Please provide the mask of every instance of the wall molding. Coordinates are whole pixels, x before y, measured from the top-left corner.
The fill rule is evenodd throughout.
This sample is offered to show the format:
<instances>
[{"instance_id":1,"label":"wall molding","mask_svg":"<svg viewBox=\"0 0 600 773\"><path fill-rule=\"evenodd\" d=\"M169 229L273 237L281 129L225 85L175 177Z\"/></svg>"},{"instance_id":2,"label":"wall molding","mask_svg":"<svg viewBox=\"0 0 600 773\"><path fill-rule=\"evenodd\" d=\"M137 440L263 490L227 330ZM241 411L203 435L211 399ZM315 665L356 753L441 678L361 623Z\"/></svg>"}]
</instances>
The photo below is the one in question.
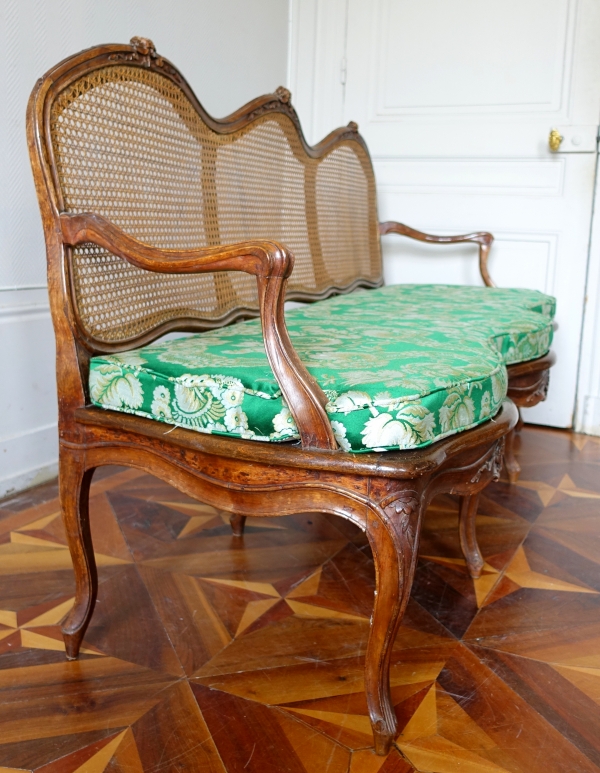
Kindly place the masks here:
<instances>
[{"instance_id":1,"label":"wall molding","mask_svg":"<svg viewBox=\"0 0 600 773\"><path fill-rule=\"evenodd\" d=\"M344 123L344 109L345 85L342 81L342 64L346 51L346 22L347 0L289 0L291 17L290 44L292 48L288 57L288 86L292 93L292 101L299 115L304 134L310 144L316 144L334 128Z\"/></svg>"},{"instance_id":2,"label":"wall molding","mask_svg":"<svg viewBox=\"0 0 600 773\"><path fill-rule=\"evenodd\" d=\"M57 421L49 424L40 426L0 439L0 457L4 462L0 476L0 497L4 497L19 491L47 481L57 476L58 472L58 432Z\"/></svg>"},{"instance_id":3,"label":"wall molding","mask_svg":"<svg viewBox=\"0 0 600 773\"><path fill-rule=\"evenodd\" d=\"M23 321L41 317L49 317L50 313L49 303L43 304L25 304L13 306L0 306L0 324L4 322L19 321Z\"/></svg>"},{"instance_id":4,"label":"wall molding","mask_svg":"<svg viewBox=\"0 0 600 773\"><path fill-rule=\"evenodd\" d=\"M563 192L565 167L564 157L537 160L521 158L492 159L488 158L467 158L449 159L430 157L405 157L372 155L378 190L387 193L417 193L491 195L502 196L524 195L541 196L561 196Z\"/></svg>"},{"instance_id":5,"label":"wall molding","mask_svg":"<svg viewBox=\"0 0 600 773\"><path fill-rule=\"evenodd\" d=\"M20 289L6 288L0 291L0 352L4 360L11 363L11 378L0 383L0 402L3 406L3 416L0 428L0 498L56 477L58 466L58 436L56 414L55 359L54 338L46 287L24 287Z\"/></svg>"}]
</instances>

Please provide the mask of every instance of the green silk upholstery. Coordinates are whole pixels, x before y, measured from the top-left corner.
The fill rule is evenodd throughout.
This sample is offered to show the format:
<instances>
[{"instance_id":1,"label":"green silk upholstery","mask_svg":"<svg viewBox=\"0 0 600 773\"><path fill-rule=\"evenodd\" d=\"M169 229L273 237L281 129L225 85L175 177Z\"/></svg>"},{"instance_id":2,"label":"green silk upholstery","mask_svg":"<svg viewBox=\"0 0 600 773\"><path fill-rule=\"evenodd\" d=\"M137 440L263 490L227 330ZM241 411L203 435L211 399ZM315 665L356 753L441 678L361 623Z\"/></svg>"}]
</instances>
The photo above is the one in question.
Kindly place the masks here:
<instances>
[{"instance_id":1,"label":"green silk upholstery","mask_svg":"<svg viewBox=\"0 0 600 773\"><path fill-rule=\"evenodd\" d=\"M540 357L550 349L555 300L537 291L438 285L394 285L375 290L358 291L287 312L286 321L295 350L328 397L327 410L339 445L346 451L359 452L419 448L490 419L498 410L507 390L506 365ZM162 342L121 354L97 356L91 360L89 387L92 403L103 408L130 413L199 431L271 442L297 440L300 435L266 359L259 320L252 320L193 336Z\"/></svg>"}]
</instances>

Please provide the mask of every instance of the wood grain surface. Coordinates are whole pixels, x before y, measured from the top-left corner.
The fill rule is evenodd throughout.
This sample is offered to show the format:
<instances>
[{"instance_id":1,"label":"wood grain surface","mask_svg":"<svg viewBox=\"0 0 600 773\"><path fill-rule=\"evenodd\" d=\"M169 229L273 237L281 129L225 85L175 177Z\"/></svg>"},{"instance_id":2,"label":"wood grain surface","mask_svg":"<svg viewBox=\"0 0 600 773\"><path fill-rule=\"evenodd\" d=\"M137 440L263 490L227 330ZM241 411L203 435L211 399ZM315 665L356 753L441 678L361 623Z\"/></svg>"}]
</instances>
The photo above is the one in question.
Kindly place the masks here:
<instances>
[{"instance_id":1,"label":"wood grain surface","mask_svg":"<svg viewBox=\"0 0 600 773\"><path fill-rule=\"evenodd\" d=\"M312 514L272 518L248 518L243 539L232 536L228 514L193 499L140 471L109 468L97 472L91 487L90 516L100 579L97 607L77 662L67 662L59 625L74 597L74 581L54 483L3 502L0 512L0 771L147 773L202 771L237 773L457 773L566 773L600 772L600 439L526 427L514 446L524 471L518 483L494 482L481 494L476 527L485 565L478 580L470 579L460 548L455 497L437 497L426 514L412 597L391 654L392 696L400 732L388 757L375 757L364 691L363 666L375 578L370 547L358 528L336 517Z\"/></svg>"}]
</instances>

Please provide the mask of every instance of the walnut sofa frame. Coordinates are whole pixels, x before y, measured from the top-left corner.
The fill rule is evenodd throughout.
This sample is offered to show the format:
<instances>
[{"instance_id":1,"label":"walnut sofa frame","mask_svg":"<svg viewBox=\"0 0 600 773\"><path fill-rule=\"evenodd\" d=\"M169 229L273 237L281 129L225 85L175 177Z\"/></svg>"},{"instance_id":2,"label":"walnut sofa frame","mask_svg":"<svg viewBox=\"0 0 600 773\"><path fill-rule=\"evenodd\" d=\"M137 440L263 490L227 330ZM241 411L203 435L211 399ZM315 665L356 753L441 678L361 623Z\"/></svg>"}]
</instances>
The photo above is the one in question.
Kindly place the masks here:
<instances>
[{"instance_id":1,"label":"walnut sofa frame","mask_svg":"<svg viewBox=\"0 0 600 773\"><path fill-rule=\"evenodd\" d=\"M27 120L29 148L46 241L50 303L56 338L59 401L60 501L76 578L76 601L62 628L68 659L76 659L95 604L98 583L88 513L89 488L94 470L102 465L128 465L160 477L188 494L232 514L233 529L239 534L247 515L275 516L306 512L330 513L352 521L365 531L373 552L376 572L376 589L365 663L365 687L377 754L387 754L398 730L390 695L389 668L391 649L409 597L415 568L421 521L430 500L439 493L448 492L462 496L461 539L475 571L478 551L473 535L478 493L500 473L505 439L518 423L517 409L507 398L495 419L419 450L355 455L338 449L325 409L326 397L294 351L284 320L286 289L295 258L284 245L267 239L189 249L163 249L140 242L97 213L69 213L64 204L53 144L50 110L61 90L77 79L119 62L159 73L179 86L212 132L223 133L248 125L270 111L285 113L295 124L305 152L317 159L349 140L365 145L353 126L335 131L316 147L307 146L285 89L257 99L224 121L216 121L206 114L176 68L157 55L150 41L134 37L131 45L108 45L89 49L60 63L37 82L29 102ZM131 341L110 344L93 339L82 324L73 283L73 256L76 245L97 244L137 268L168 275L199 274L206 272L243 272L256 278L264 343L271 368L297 424L302 442L273 444L203 434L176 427L166 435L163 423L90 406L88 389L89 358L97 354L124 350L150 341L170 330L200 330L223 325L252 314L242 306L214 321L172 318ZM398 224L383 224L382 233L393 231L424 240L445 242L472 241L479 244L482 274L489 284L485 262L492 238L486 234L447 238L426 236ZM344 287L330 287L318 293L296 292L295 298L312 301L336 293L380 285L383 280L358 277ZM526 391L538 366L518 370L510 388Z\"/></svg>"},{"instance_id":2,"label":"walnut sofa frame","mask_svg":"<svg viewBox=\"0 0 600 773\"><path fill-rule=\"evenodd\" d=\"M521 471L520 466L514 455L514 435L522 429L523 423L520 408L532 407L546 399L549 383L550 368L556 363L556 355L550 352L539 358L507 366L508 378L508 395L519 409L519 420L517 425L507 438L504 459L509 481L514 484L518 479ZM477 232L465 235L445 236L426 234L398 222L389 221L381 223L379 228L381 235L393 233L423 242L439 244L474 243L479 245L479 269L484 285L488 287L496 287L488 269L489 254L494 238L490 232ZM479 573L472 575L478 577Z\"/></svg>"}]
</instances>

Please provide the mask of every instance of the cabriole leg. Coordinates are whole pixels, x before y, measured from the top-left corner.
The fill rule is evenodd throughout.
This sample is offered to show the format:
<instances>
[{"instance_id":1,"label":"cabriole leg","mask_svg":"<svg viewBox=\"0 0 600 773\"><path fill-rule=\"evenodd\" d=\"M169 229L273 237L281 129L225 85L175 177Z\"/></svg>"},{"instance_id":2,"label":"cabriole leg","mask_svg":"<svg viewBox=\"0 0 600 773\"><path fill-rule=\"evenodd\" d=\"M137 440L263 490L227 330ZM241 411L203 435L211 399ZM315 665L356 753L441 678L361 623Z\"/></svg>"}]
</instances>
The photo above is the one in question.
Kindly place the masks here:
<instances>
[{"instance_id":1,"label":"cabriole leg","mask_svg":"<svg viewBox=\"0 0 600 773\"><path fill-rule=\"evenodd\" d=\"M238 536L239 537L243 536L244 529L246 520L246 516L235 514L230 515L230 522L234 536Z\"/></svg>"},{"instance_id":2,"label":"cabriole leg","mask_svg":"<svg viewBox=\"0 0 600 773\"><path fill-rule=\"evenodd\" d=\"M397 721L391 699L389 677L391 652L410 594L416 561L416 536L419 527L420 513L419 499L408 497L401 502L386 508L385 512L392 515L384 520L373 514L369 515L367 534L372 548L376 572L376 592L370 633L365 660L365 686L376 754L387 755L397 734Z\"/></svg>"},{"instance_id":3,"label":"cabriole leg","mask_svg":"<svg viewBox=\"0 0 600 773\"><path fill-rule=\"evenodd\" d=\"M77 659L82 641L93 612L97 594L98 581L89 523L89 490L94 469L85 470L82 456L70 451L61 449L59 471L59 489L62 515L76 578L76 588L75 603L62 628L62 632L68 660Z\"/></svg>"},{"instance_id":4,"label":"cabriole leg","mask_svg":"<svg viewBox=\"0 0 600 773\"><path fill-rule=\"evenodd\" d=\"M463 496L460 500L459 531L460 543L470 576L474 579L480 578L484 563L476 538L476 518L479 500L479 495L475 494L468 496Z\"/></svg>"},{"instance_id":5,"label":"cabriole leg","mask_svg":"<svg viewBox=\"0 0 600 773\"><path fill-rule=\"evenodd\" d=\"M510 483L516 483L522 470L514 454L514 444L517 427L515 429L511 430L506 437L504 456L504 461Z\"/></svg>"}]
</instances>

